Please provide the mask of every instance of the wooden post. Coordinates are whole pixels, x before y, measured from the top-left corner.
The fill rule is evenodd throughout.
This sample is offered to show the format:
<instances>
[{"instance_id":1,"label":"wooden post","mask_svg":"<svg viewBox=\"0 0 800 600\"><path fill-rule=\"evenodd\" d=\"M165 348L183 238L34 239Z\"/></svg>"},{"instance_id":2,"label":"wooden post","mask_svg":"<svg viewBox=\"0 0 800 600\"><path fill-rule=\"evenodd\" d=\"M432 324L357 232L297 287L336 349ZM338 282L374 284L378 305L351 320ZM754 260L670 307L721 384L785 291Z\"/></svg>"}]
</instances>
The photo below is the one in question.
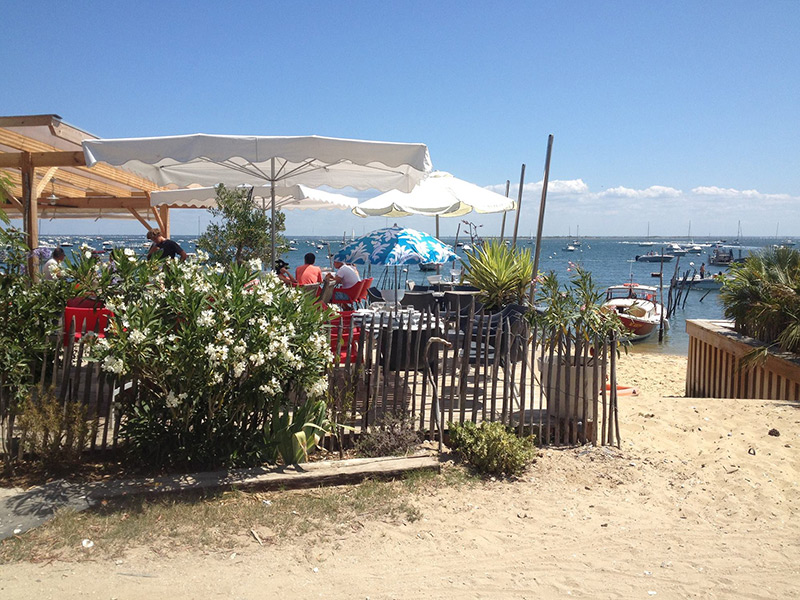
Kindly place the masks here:
<instances>
[{"instance_id":1,"label":"wooden post","mask_svg":"<svg viewBox=\"0 0 800 600\"><path fill-rule=\"evenodd\" d=\"M38 248L38 208L37 199L34 195L35 177L35 171L30 152L22 152L21 178L22 182L23 227L26 235L26 241L30 252ZM27 262L29 275L34 282L38 277L38 258L31 252Z\"/></svg>"},{"instance_id":2,"label":"wooden post","mask_svg":"<svg viewBox=\"0 0 800 600\"><path fill-rule=\"evenodd\" d=\"M514 229L512 241L512 248L516 247L518 232L519 221L521 212L521 203L522 199L524 182L525 172L525 164L523 163L521 167L521 171L519 187L518 192L518 199L516 212Z\"/></svg>"},{"instance_id":3,"label":"wooden post","mask_svg":"<svg viewBox=\"0 0 800 600\"><path fill-rule=\"evenodd\" d=\"M501 223L500 242L502 243L504 239L504 234L506 221L507 211L503 211L502 221ZM510 180L507 180L506 185L506 190L505 195L507 199L509 197L510 189Z\"/></svg>"},{"instance_id":4,"label":"wooden post","mask_svg":"<svg viewBox=\"0 0 800 600\"><path fill-rule=\"evenodd\" d=\"M170 238L170 211L168 206L164 205L159 207L159 211L162 225L163 225L162 234L165 238Z\"/></svg>"},{"instance_id":5,"label":"wooden post","mask_svg":"<svg viewBox=\"0 0 800 600\"><path fill-rule=\"evenodd\" d=\"M535 282L538 275L538 270L544 218L546 202L546 197L548 185L550 165L553 141L554 136L550 133L548 141L542 191L537 229L537 234L536 245L534 253L533 276L533 280L530 291L530 303L533 304L535 293ZM517 208L519 215L519 205Z\"/></svg>"}]
</instances>

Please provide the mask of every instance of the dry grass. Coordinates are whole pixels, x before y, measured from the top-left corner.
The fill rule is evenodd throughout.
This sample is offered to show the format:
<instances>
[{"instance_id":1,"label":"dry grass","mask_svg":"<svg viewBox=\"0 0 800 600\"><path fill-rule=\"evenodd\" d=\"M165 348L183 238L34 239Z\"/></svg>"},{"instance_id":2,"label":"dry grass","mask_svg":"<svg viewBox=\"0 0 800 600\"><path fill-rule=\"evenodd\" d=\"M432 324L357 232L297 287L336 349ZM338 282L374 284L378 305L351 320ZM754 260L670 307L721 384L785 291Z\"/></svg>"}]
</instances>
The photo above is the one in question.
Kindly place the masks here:
<instances>
[{"instance_id":1,"label":"dry grass","mask_svg":"<svg viewBox=\"0 0 800 600\"><path fill-rule=\"evenodd\" d=\"M145 546L161 554L190 548L210 550L232 549L247 543L257 543L251 531L255 531L264 544L279 544L284 540L306 535L334 535L360 529L365 521L413 522L421 517L414 501L415 494L431 492L440 487L467 484L471 479L461 468L449 468L441 475L417 471L398 481L370 481L354 486L298 491L252 493L235 491L173 494L166 496L141 496L110 501L95 509L85 512L63 511L52 521L23 535L5 540L0 547L0 562L67 560L83 560L93 557L121 557L128 549ZM92 540L93 546L89 551L81 546L84 539Z\"/></svg>"}]
</instances>

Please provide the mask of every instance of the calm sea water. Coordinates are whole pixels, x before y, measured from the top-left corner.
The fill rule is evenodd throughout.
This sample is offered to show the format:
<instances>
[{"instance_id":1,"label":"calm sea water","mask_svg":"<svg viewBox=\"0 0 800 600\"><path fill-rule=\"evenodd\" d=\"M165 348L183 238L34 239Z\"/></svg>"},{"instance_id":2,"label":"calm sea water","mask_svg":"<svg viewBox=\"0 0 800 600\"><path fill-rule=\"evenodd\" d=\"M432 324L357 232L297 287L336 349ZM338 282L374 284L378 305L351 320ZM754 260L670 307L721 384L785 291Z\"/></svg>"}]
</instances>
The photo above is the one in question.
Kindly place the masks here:
<instances>
[{"instance_id":1,"label":"calm sea water","mask_svg":"<svg viewBox=\"0 0 800 600\"><path fill-rule=\"evenodd\" d=\"M651 275L661 270L658 263L635 262L635 256L663 246L658 240L653 248L639 247L635 238L584 238L574 252L566 251L569 240L562 238L548 238L543 240L540 256L540 271L554 271L565 283L576 265L580 265L591 272L598 286L603 287L633 281L640 284L659 286L659 279ZM723 310L716 292L690 291L686 301L676 312L663 342L659 343L656 336L634 345L633 351L687 355L688 337L685 331L685 319L723 319ZM343 238L321 238L291 237L294 249L282 257L289 263L292 270L303 262L306 252L316 252L318 266L330 268L329 249L334 253L342 247ZM61 235L42 239L42 245L54 245L65 241L73 243L72 250L77 250L81 243L86 243L97 250L114 246L132 248L141 254L146 253L148 246L143 236L82 237ZM710 248L703 248L702 255L688 254L663 265L665 283L669 281L677 265L681 274L686 270L699 269L701 263L705 261L707 275L725 270L707 265ZM744 255L775 243L775 239L742 238L742 246L734 248L735 255ZM430 272L422 272L417 265L398 270L397 276L403 284L406 279L423 284ZM359 267L363 276L373 276L377 283L384 276L385 267ZM195 250L195 236L173 236L175 240L189 253ZM527 238L518 240L519 246L532 248L535 242ZM394 287L394 269L382 287ZM444 278L450 277L450 266L441 269ZM443 237L444 242L454 243L453 239ZM695 243L706 243L710 241L694 239ZM665 285L664 300L665 306L668 291ZM463 249L459 247L459 255L463 255ZM461 242L470 243L462 238Z\"/></svg>"}]
</instances>

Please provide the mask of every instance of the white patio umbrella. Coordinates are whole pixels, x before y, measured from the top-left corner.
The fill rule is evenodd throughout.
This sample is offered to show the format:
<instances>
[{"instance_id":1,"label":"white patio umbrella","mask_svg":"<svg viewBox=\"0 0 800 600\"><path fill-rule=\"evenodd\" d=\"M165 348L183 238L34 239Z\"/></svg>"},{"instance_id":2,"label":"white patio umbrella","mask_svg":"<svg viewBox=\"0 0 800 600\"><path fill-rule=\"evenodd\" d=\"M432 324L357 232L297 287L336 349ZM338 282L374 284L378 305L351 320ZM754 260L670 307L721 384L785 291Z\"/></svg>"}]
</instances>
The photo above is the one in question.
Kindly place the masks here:
<instances>
[{"instance_id":1,"label":"white patio umbrella","mask_svg":"<svg viewBox=\"0 0 800 600\"><path fill-rule=\"evenodd\" d=\"M436 171L429 174L419 185L409 192L394 190L382 194L360 203L352 212L361 217L373 216L396 217L419 215L450 217L459 217L467 214L474 210L479 213L490 213L514 210L516 205L515 201L502 195L457 178L446 172Z\"/></svg>"},{"instance_id":2,"label":"white patio umbrella","mask_svg":"<svg viewBox=\"0 0 800 600\"><path fill-rule=\"evenodd\" d=\"M213 186L222 183L231 187L242 185L270 185L273 229L273 263L275 258L274 240L275 236L276 184L303 184L311 187L328 186L335 188L377 189L384 192L393 189L409 191L432 169L426 145L330 138L315 136L283 137L194 134L190 135L142 138L85 140L83 144L87 167L102 161L113 166L122 166L164 187Z\"/></svg>"},{"instance_id":3,"label":"white patio umbrella","mask_svg":"<svg viewBox=\"0 0 800 600\"><path fill-rule=\"evenodd\" d=\"M357 199L345 195L307 187L303 185L298 184L290 186L276 186L275 190L276 198L276 207L282 209L308 209L312 210L327 209L353 209L358 203ZM173 207L190 208L216 208L216 187L195 187L175 190L166 190L150 192L150 206L160 206L165 205ZM254 198L266 199L271 197L271 186L252 186ZM241 186L250 189L251 186Z\"/></svg>"}]
</instances>

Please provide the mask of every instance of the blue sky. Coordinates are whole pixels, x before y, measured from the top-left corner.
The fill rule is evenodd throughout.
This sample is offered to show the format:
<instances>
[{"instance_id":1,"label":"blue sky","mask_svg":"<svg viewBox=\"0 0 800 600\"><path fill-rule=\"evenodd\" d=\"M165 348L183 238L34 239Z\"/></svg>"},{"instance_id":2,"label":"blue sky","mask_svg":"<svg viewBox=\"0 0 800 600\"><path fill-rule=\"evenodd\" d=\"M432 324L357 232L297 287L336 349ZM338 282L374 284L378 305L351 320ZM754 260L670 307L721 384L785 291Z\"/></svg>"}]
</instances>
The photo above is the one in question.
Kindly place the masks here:
<instances>
[{"instance_id":1,"label":"blue sky","mask_svg":"<svg viewBox=\"0 0 800 600\"><path fill-rule=\"evenodd\" d=\"M205 2L15 2L3 9L6 26L2 46L5 82L0 115L58 113L68 122L104 138L197 133L329 136L427 143L435 168L502 192L508 179L515 195L522 162L527 165L520 229L525 236L535 229L548 133L555 136L544 234L623 235L663 235L685 235L691 220L693 235L734 236L740 220L744 235L800 235L800 35L800 1L627 2ZM320 235L367 231L384 225L384 219L360 219L345 213L294 211L286 216L290 235ZM139 233L138 223L42 222L43 233L70 230ZM173 233L197 233L198 212L173 211ZM500 216L474 217L488 234L499 231ZM405 218L403 224L433 231L430 220ZM455 221L443 221L442 234L455 233Z\"/></svg>"}]
</instances>

